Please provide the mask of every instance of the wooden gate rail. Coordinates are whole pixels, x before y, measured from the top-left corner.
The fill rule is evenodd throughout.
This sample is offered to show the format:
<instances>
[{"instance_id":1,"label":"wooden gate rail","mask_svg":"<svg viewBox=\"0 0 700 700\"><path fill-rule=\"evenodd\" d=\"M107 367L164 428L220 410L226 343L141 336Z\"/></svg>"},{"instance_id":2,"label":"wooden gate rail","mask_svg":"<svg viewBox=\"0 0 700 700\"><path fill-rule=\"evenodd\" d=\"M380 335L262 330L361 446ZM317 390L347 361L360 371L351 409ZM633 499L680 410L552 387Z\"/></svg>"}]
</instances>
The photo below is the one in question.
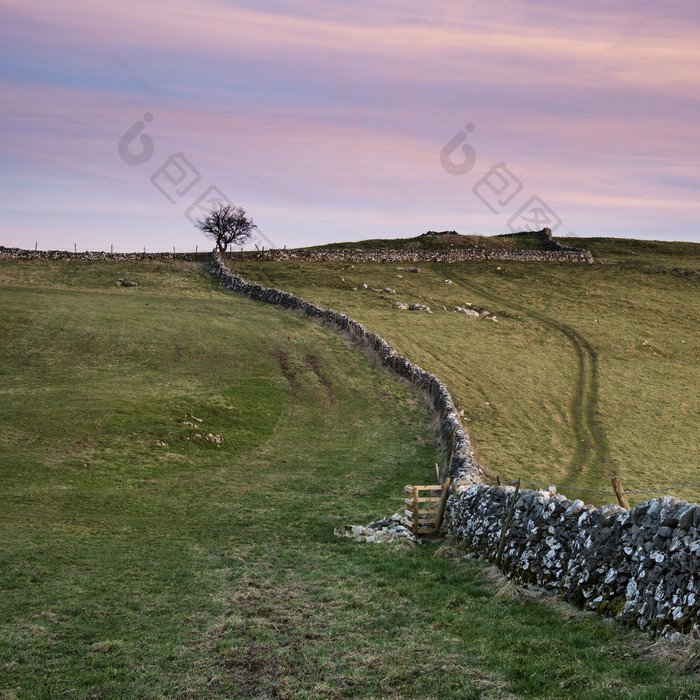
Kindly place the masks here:
<instances>
[{"instance_id":1,"label":"wooden gate rail","mask_svg":"<svg viewBox=\"0 0 700 700\"><path fill-rule=\"evenodd\" d=\"M449 476L442 485L422 485L418 486L406 485L403 490L411 497L404 497L404 503L410 507L405 509L405 514L409 520L409 525L414 536L430 535L439 532L450 481ZM428 495L420 495L427 492Z\"/></svg>"}]
</instances>

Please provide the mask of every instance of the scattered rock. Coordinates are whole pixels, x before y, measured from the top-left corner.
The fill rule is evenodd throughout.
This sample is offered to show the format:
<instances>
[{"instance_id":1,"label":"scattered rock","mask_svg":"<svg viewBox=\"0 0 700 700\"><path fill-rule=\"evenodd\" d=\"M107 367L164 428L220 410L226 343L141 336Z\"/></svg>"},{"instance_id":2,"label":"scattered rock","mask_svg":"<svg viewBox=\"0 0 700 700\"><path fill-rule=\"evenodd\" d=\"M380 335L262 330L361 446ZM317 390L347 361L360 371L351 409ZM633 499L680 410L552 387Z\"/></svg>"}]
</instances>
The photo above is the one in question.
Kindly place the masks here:
<instances>
[{"instance_id":1,"label":"scattered rock","mask_svg":"<svg viewBox=\"0 0 700 700\"><path fill-rule=\"evenodd\" d=\"M120 278L117 278L115 282L115 286L130 287L138 287L138 283L134 281Z\"/></svg>"},{"instance_id":2,"label":"scattered rock","mask_svg":"<svg viewBox=\"0 0 700 700\"><path fill-rule=\"evenodd\" d=\"M341 537L347 537L357 542L366 543L394 542L399 541L414 543L419 543L408 528L408 518L396 513L391 516L371 523L367 526L353 525L345 525L334 529L334 535Z\"/></svg>"},{"instance_id":3,"label":"scattered rock","mask_svg":"<svg viewBox=\"0 0 700 700\"><path fill-rule=\"evenodd\" d=\"M478 317L480 316L479 312L478 312L474 310L465 308L458 306L457 305L454 309L456 313L457 312L463 313L474 317Z\"/></svg>"},{"instance_id":4,"label":"scattered rock","mask_svg":"<svg viewBox=\"0 0 700 700\"><path fill-rule=\"evenodd\" d=\"M422 270L418 267L412 267L411 269L410 267L410 272L415 273L420 273L421 271Z\"/></svg>"},{"instance_id":5,"label":"scattered rock","mask_svg":"<svg viewBox=\"0 0 700 700\"><path fill-rule=\"evenodd\" d=\"M446 279L445 278L444 283L450 285L452 284L452 281L448 279Z\"/></svg>"},{"instance_id":6,"label":"scattered rock","mask_svg":"<svg viewBox=\"0 0 700 700\"><path fill-rule=\"evenodd\" d=\"M384 289L385 292L391 294L396 294L396 293L395 289L388 287Z\"/></svg>"},{"instance_id":7,"label":"scattered rock","mask_svg":"<svg viewBox=\"0 0 700 700\"><path fill-rule=\"evenodd\" d=\"M401 302L396 302L396 307L400 310L408 310L409 308L410 307L406 304Z\"/></svg>"},{"instance_id":8,"label":"scattered rock","mask_svg":"<svg viewBox=\"0 0 700 700\"><path fill-rule=\"evenodd\" d=\"M428 313L432 313L432 312L429 307L421 304L412 304L409 306L409 310L414 311L422 311Z\"/></svg>"}]
</instances>

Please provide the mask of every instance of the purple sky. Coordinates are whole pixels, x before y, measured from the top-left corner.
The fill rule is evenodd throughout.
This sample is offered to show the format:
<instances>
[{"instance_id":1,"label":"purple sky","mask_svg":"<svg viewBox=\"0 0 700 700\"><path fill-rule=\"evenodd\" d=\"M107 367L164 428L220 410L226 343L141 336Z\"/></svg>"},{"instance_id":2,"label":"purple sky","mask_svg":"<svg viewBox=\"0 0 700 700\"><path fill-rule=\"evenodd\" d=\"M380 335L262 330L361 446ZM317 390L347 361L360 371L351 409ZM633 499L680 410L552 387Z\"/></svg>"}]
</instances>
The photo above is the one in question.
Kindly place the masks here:
<instances>
[{"instance_id":1,"label":"purple sky","mask_svg":"<svg viewBox=\"0 0 700 700\"><path fill-rule=\"evenodd\" d=\"M222 195L246 209L264 233L258 244L288 246L373 237L413 236L430 229L493 234L548 225L558 234L700 241L700 6L696 1L530 2L495 0L489 2L390 0L383 2L291 1L135 0L0 0L2 107L0 190L3 212L1 244L20 247L134 250L200 249L211 247L185 215L201 216L198 204ZM444 153L441 161L459 171L464 143L473 148L461 174L449 174L440 161L444 146L460 133L454 153ZM139 120L144 127L129 145L125 134Z\"/></svg>"}]
</instances>

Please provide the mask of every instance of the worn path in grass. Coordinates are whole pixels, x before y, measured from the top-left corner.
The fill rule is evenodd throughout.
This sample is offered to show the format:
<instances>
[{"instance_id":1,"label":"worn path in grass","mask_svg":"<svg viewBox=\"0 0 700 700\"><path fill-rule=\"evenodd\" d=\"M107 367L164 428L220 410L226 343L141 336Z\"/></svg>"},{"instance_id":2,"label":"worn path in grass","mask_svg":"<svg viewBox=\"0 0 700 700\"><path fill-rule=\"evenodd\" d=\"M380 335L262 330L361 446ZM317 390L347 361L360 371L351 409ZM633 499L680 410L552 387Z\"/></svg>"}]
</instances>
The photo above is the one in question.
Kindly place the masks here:
<instances>
[{"instance_id":1,"label":"worn path in grass","mask_svg":"<svg viewBox=\"0 0 700 700\"><path fill-rule=\"evenodd\" d=\"M409 273L409 265L316 262L284 263L234 262L245 278L284 289L347 314L381 335L400 352L444 381L463 415L479 462L492 474L505 478L602 490L610 493L585 492L585 498L599 505L616 500L609 479L617 473L628 491L700 482L700 417L697 388L700 383L700 245L600 239L564 242L593 249L596 263L587 265L494 261L420 265L421 274ZM497 314L498 324L454 312L454 308L469 303ZM397 310L396 301L429 305L433 315ZM700 500L700 488L670 492L692 501ZM637 503L651 497L641 493L630 500ZM582 492L572 489L563 493L577 499ZM382 290L371 293L363 284Z\"/></svg>"},{"instance_id":2,"label":"worn path in grass","mask_svg":"<svg viewBox=\"0 0 700 700\"><path fill-rule=\"evenodd\" d=\"M589 478L598 476L603 482L603 473L609 458L609 452L606 435L598 419L598 354L589 341L571 326L502 296L458 273L451 275L452 280L465 289L475 292L488 301L523 314L562 334L571 344L577 360L577 367L570 405L571 424L573 435L572 452L569 472L565 477L571 482L577 479L585 469Z\"/></svg>"},{"instance_id":3,"label":"worn path in grass","mask_svg":"<svg viewBox=\"0 0 700 700\"><path fill-rule=\"evenodd\" d=\"M693 698L698 674L652 661L648 638L549 600L522 605L520 599L501 595L478 561L435 557L435 545L408 549L360 545L333 536L334 526L365 522L401 508L403 484L431 478L434 455L429 417L411 392L327 330L293 314L222 291L202 266L173 263L0 263L0 694L0 698L474 698ZM137 280L139 288L114 288L115 277Z\"/></svg>"}]
</instances>

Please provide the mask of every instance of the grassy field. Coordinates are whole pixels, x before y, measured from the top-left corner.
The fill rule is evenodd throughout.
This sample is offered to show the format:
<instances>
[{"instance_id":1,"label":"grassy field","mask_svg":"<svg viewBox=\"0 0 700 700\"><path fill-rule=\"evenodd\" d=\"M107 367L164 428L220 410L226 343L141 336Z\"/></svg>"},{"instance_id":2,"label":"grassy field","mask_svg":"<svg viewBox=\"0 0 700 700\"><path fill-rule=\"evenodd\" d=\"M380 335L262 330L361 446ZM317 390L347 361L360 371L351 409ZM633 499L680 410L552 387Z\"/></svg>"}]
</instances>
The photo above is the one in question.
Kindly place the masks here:
<instances>
[{"instance_id":1,"label":"grassy field","mask_svg":"<svg viewBox=\"0 0 700 700\"><path fill-rule=\"evenodd\" d=\"M356 544L333 536L333 528L344 523L363 523L399 508L402 484L430 479L435 454L428 416L412 394L326 330L296 316L219 290L204 267L188 263L0 262L0 422L0 698L572 698L695 698L700 678L681 655L661 662L668 649L644 636L547 598L523 604L478 561L437 556L437 544L412 548ZM117 276L139 282L138 288L114 287Z\"/></svg>"},{"instance_id":2,"label":"grassy field","mask_svg":"<svg viewBox=\"0 0 700 700\"><path fill-rule=\"evenodd\" d=\"M563 243L592 249L597 260L593 265L488 261L421 265L421 274L410 274L408 265L320 263L234 263L246 278L288 290L350 315L381 335L401 352L446 382L471 434L480 462L486 469L505 478L609 490L611 476L618 474L629 491L700 482L700 416L697 388L700 383L700 245L602 239L563 239ZM474 318L453 310L468 303L496 314L497 322ZM429 305L433 315L397 310L396 301ZM566 494L602 504L615 496L571 490ZM689 500L700 500L700 489L673 492ZM363 285L394 289L397 294L369 292ZM650 495L632 495L631 502L646 500Z\"/></svg>"}]
</instances>

